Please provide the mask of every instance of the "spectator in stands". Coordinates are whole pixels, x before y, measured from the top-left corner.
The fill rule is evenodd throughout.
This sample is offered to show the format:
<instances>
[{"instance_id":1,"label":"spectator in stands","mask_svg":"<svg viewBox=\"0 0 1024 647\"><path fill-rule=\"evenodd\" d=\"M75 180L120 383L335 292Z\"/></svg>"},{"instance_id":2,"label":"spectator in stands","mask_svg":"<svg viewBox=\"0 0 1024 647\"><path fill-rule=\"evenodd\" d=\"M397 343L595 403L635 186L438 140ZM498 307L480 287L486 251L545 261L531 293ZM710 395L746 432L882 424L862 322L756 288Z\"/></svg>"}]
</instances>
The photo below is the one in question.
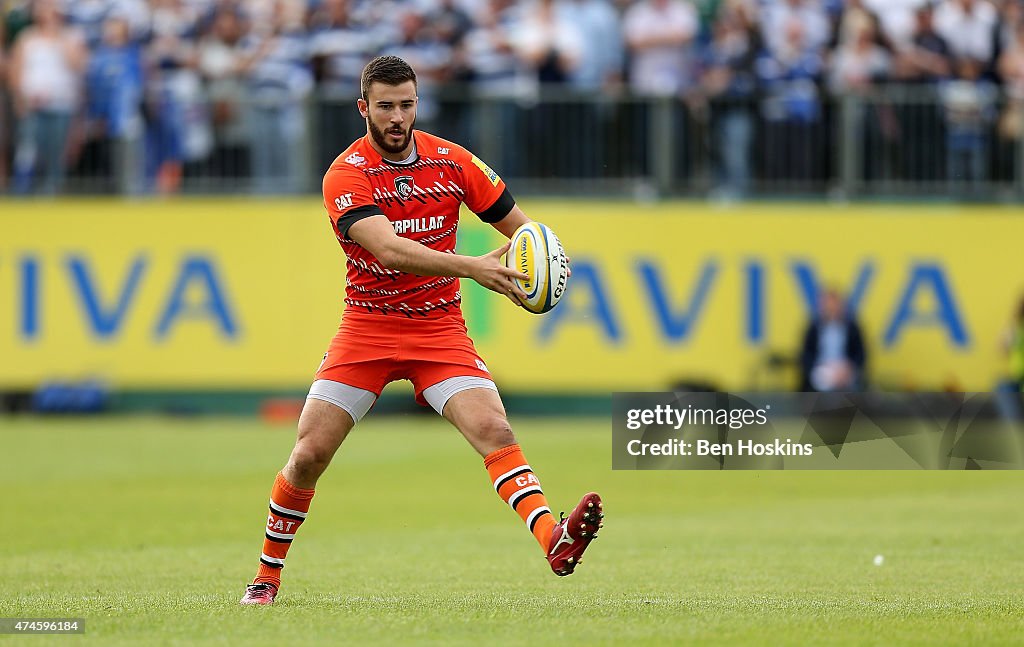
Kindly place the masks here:
<instances>
[{"instance_id":1,"label":"spectator in stands","mask_svg":"<svg viewBox=\"0 0 1024 647\"><path fill-rule=\"evenodd\" d=\"M865 22L856 27L842 40L831 58L829 74L829 85L836 94L863 93L888 77L891 63L889 54L885 49L876 44L873 24Z\"/></svg>"},{"instance_id":2,"label":"spectator in stands","mask_svg":"<svg viewBox=\"0 0 1024 647\"><path fill-rule=\"evenodd\" d=\"M434 28L437 37L449 47L455 49L460 45L465 37L474 26L473 18L454 0L439 0L438 6L430 10L425 21Z\"/></svg>"},{"instance_id":3,"label":"spectator in stands","mask_svg":"<svg viewBox=\"0 0 1024 647\"><path fill-rule=\"evenodd\" d=\"M900 103L897 108L900 119L899 139L902 165L901 177L911 180L940 181L945 172L945 143L942 137L924 135L928 132L940 133L943 122L941 107L930 94L914 93L912 101ZM933 17L934 12L932 4L923 4L915 10L913 31L908 44L897 51L894 61L893 78L900 83L925 86L935 86L952 75L952 61L950 49L944 38L935 31Z\"/></svg>"},{"instance_id":4,"label":"spectator in stands","mask_svg":"<svg viewBox=\"0 0 1024 647\"><path fill-rule=\"evenodd\" d=\"M823 71L824 62L820 47L807 39L803 22L795 18L784 27L784 38L777 47L768 49L757 61L756 67L762 90L762 114L765 120L764 165L766 175L778 179L785 178L804 182L820 176L822 164L822 110L818 87Z\"/></svg>"},{"instance_id":5,"label":"spectator in stands","mask_svg":"<svg viewBox=\"0 0 1024 647\"><path fill-rule=\"evenodd\" d=\"M307 187L308 167L302 146L306 128L304 101L313 87L313 78L309 63L308 37L303 28L300 6L286 0L275 0L267 33L250 35L247 42L248 57L243 66L248 81L247 98L250 103L250 135L254 188L257 193L296 193Z\"/></svg>"},{"instance_id":6,"label":"spectator in stands","mask_svg":"<svg viewBox=\"0 0 1024 647\"><path fill-rule=\"evenodd\" d=\"M34 172L38 163L43 165L43 192L51 196L61 190L66 172L66 151L71 120L81 102L82 79L88 60L88 52L80 32L67 26L63 15L54 0L37 0L33 7L33 24L22 31L15 42L10 62L9 75L15 109L18 116L18 140L14 160L15 190L22 194L32 190Z\"/></svg>"},{"instance_id":7,"label":"spectator in stands","mask_svg":"<svg viewBox=\"0 0 1024 647\"><path fill-rule=\"evenodd\" d=\"M529 137L533 140L553 142L578 141L582 138L595 137L594 133L583 133L578 130L583 121L580 117L580 103L564 103L567 89L584 53L584 36L575 24L556 8L556 0L539 0L525 6L512 30L513 45L526 68L535 93L543 88L556 102L544 101L531 108L527 116ZM556 146L546 150L536 146L527 149L529 169L540 177L549 177L553 175L580 175L581 153L578 149L570 151L568 146Z\"/></svg>"},{"instance_id":8,"label":"spectator in stands","mask_svg":"<svg viewBox=\"0 0 1024 647\"><path fill-rule=\"evenodd\" d=\"M576 25L583 35L582 44L583 51L579 61L572 72L570 80L573 87L588 93L598 93L602 91L615 92L622 81L625 54L622 31L619 22L619 16L608 0L568 0L562 8Z\"/></svg>"},{"instance_id":9,"label":"spectator in stands","mask_svg":"<svg viewBox=\"0 0 1024 647\"><path fill-rule=\"evenodd\" d=\"M208 173L214 177L238 177L249 173L248 140L245 124L245 90L242 72L245 61L243 41L248 23L238 8L222 7L217 9L211 19L209 31L199 41L197 49L198 70L205 84L205 92L208 99L213 140L213 151L208 166Z\"/></svg>"},{"instance_id":10,"label":"spectator in stands","mask_svg":"<svg viewBox=\"0 0 1024 647\"><path fill-rule=\"evenodd\" d=\"M981 183L988 178L989 130L994 121L998 91L994 84L982 78L984 61L964 57L955 64L955 78L943 83L940 89L946 124L947 168L947 180L954 184L953 190L966 190L965 196L980 197Z\"/></svg>"},{"instance_id":11,"label":"spectator in stands","mask_svg":"<svg viewBox=\"0 0 1024 647\"><path fill-rule=\"evenodd\" d=\"M891 176L899 133L898 129L896 107L869 94L890 76L891 58L888 51L876 41L876 19L866 11L857 22L844 22L844 30L838 47L830 58L829 85L833 93L840 96L863 95L865 99L847 107L855 111L854 120L858 140L867 142L869 152L861 157L861 175L868 180Z\"/></svg>"},{"instance_id":12,"label":"spectator in stands","mask_svg":"<svg viewBox=\"0 0 1024 647\"><path fill-rule=\"evenodd\" d=\"M685 0L641 0L626 11L623 20L624 37L630 54L629 83L635 95L656 97L677 96L693 84L693 64L692 60L693 42L698 33L699 23L697 12L693 5Z\"/></svg>"},{"instance_id":13,"label":"spectator in stands","mask_svg":"<svg viewBox=\"0 0 1024 647\"><path fill-rule=\"evenodd\" d=\"M1018 28L1024 21L1024 0L1003 0L998 8L999 16L997 30L994 41L997 58L1008 49L1012 48L1017 37L1016 33Z\"/></svg>"},{"instance_id":14,"label":"spectator in stands","mask_svg":"<svg viewBox=\"0 0 1024 647\"><path fill-rule=\"evenodd\" d=\"M87 74L88 112L92 134L99 140L105 153L102 157L109 160L108 169L120 193L138 193L143 189L137 171L142 161L141 146L143 132L142 109L144 86L142 51L131 39L129 24L125 18L115 14L104 20L102 41L91 57Z\"/></svg>"},{"instance_id":15,"label":"spectator in stands","mask_svg":"<svg viewBox=\"0 0 1024 647\"><path fill-rule=\"evenodd\" d=\"M581 135L571 137L578 149L572 160L571 169L586 177L597 177L608 167L607 135L614 126L618 112L613 103L599 100L601 93L616 94L622 86L625 61L624 45L618 14L608 0L565 0L561 7L566 20L574 22L582 35L582 53L577 64L570 75L570 86L582 97L573 106L578 112L571 123Z\"/></svg>"},{"instance_id":16,"label":"spectator in stands","mask_svg":"<svg viewBox=\"0 0 1024 647\"><path fill-rule=\"evenodd\" d=\"M755 62L762 49L761 33L752 19L750 7L742 2L729 5L722 5L720 15L713 28L713 37L705 55L707 68L703 78L703 88L712 101L712 111L718 181L715 194L726 201L740 198L748 191L751 177L750 160L755 120L754 112L757 83Z\"/></svg>"},{"instance_id":17,"label":"spectator in stands","mask_svg":"<svg viewBox=\"0 0 1024 647\"><path fill-rule=\"evenodd\" d=\"M503 10L504 0L489 0L483 7L474 26L467 34L463 42L464 61L477 96L512 98L523 98L522 91L527 69L517 54L510 29L514 23Z\"/></svg>"},{"instance_id":18,"label":"spectator in stands","mask_svg":"<svg viewBox=\"0 0 1024 647\"><path fill-rule=\"evenodd\" d=\"M577 113L571 123L582 136L572 138L581 142L579 152L572 161L571 169L584 177L597 177L608 170L608 134L613 132L620 112L612 101L602 100L602 93L609 95L619 93L623 86L626 52L619 15L608 0L564 0L561 6L564 18L579 28L583 38L583 51L578 66L570 73L569 86L580 95L579 102L572 104Z\"/></svg>"},{"instance_id":19,"label":"spectator in stands","mask_svg":"<svg viewBox=\"0 0 1024 647\"><path fill-rule=\"evenodd\" d=\"M910 46L914 35L918 28L917 23L917 12L924 8L930 8L932 0L863 0L863 5L872 15L877 17L876 29L894 51L901 51Z\"/></svg>"},{"instance_id":20,"label":"spectator in stands","mask_svg":"<svg viewBox=\"0 0 1024 647\"><path fill-rule=\"evenodd\" d=\"M644 98L683 98L684 94L697 89L697 68L695 58L695 40L699 34L700 25L697 11L689 0L642 0L626 10L623 19L624 36L629 54L628 82L633 95ZM634 147L623 152L632 168L625 169L626 174L650 175L649 158L645 151L653 128L652 116L645 103L632 107L625 117L625 122L634 124L630 138L645 142L644 146ZM687 114L681 101L672 105L672 125L674 136L675 168L684 174L688 171L689 153L693 147L688 145Z\"/></svg>"},{"instance_id":21,"label":"spectator in stands","mask_svg":"<svg viewBox=\"0 0 1024 647\"><path fill-rule=\"evenodd\" d=\"M837 22L828 46L829 51L827 58L829 62L838 49L842 47L855 47L862 31L867 28L870 38L870 44L881 50L887 55L891 55L895 48L882 28L879 16L865 5L864 0L848 0Z\"/></svg>"},{"instance_id":22,"label":"spectator in stands","mask_svg":"<svg viewBox=\"0 0 1024 647\"><path fill-rule=\"evenodd\" d=\"M151 20L149 0L64 0L68 24L80 29L90 50L95 50L102 42L105 28L104 24L108 18L115 15L127 22L129 29L129 38L136 43L149 36Z\"/></svg>"},{"instance_id":23,"label":"spectator in stands","mask_svg":"<svg viewBox=\"0 0 1024 647\"><path fill-rule=\"evenodd\" d=\"M426 128L454 141L465 141L471 136L468 127L471 111L464 97L443 97L446 85L459 80L467 81L464 60L456 56L462 44L459 40L453 45L450 41L453 35L438 28L443 26L447 29L453 26L454 16L437 24L431 22L431 13L411 11L401 16L399 23L400 36L396 42L384 49L384 53L396 55L410 63L417 70L419 102L417 117Z\"/></svg>"},{"instance_id":24,"label":"spectator in stands","mask_svg":"<svg viewBox=\"0 0 1024 647\"><path fill-rule=\"evenodd\" d=\"M542 85L563 85L568 84L579 65L584 52L584 36L576 25L557 10L555 0L537 0L520 11L520 19L513 28L513 44L528 69L533 70L536 81Z\"/></svg>"},{"instance_id":25,"label":"spectator in stands","mask_svg":"<svg viewBox=\"0 0 1024 647\"><path fill-rule=\"evenodd\" d=\"M1004 88L1006 101L999 122L999 135L1005 141L1019 145L1024 134L1024 20L1016 24L1015 29L1014 40L1009 43L998 61L998 72Z\"/></svg>"},{"instance_id":26,"label":"spectator in stands","mask_svg":"<svg viewBox=\"0 0 1024 647\"><path fill-rule=\"evenodd\" d=\"M988 0L943 0L935 11L934 20L936 30L949 45L953 56L961 60L971 60L982 64L982 71L986 70L992 61L994 53L994 39L998 18L998 12Z\"/></svg>"},{"instance_id":27,"label":"spectator in stands","mask_svg":"<svg viewBox=\"0 0 1024 647\"><path fill-rule=\"evenodd\" d=\"M146 140L147 176L158 193L168 194L180 191L185 160L207 155L210 142L190 139L190 136L204 137L206 122L201 113L200 81L196 68L195 29L197 15L180 0L151 0L152 18L152 35L146 48L147 110L148 119Z\"/></svg>"},{"instance_id":28,"label":"spectator in stands","mask_svg":"<svg viewBox=\"0 0 1024 647\"><path fill-rule=\"evenodd\" d=\"M951 73L951 51L946 41L934 28L932 4L923 4L914 12L914 25L909 44L899 52L895 70L896 76L900 81L914 83L934 83L949 77Z\"/></svg>"},{"instance_id":29,"label":"spectator in stands","mask_svg":"<svg viewBox=\"0 0 1024 647\"><path fill-rule=\"evenodd\" d=\"M768 0L764 6L761 25L763 37L768 49L773 52L780 52L792 47L792 25L798 23L801 27L801 48L812 51L820 51L830 42L832 35L832 28L820 0Z\"/></svg>"},{"instance_id":30,"label":"spectator in stands","mask_svg":"<svg viewBox=\"0 0 1024 647\"><path fill-rule=\"evenodd\" d=\"M498 173L506 177L520 177L525 169L521 148L504 138L519 132L523 119L524 105L532 99L531 81L525 64L517 54L511 32L514 21L507 11L507 0L491 0L484 5L473 29L466 35L463 45L463 57L472 83L472 94L476 98L472 132L478 153L487 157Z\"/></svg>"},{"instance_id":31,"label":"spectator in stands","mask_svg":"<svg viewBox=\"0 0 1024 647\"><path fill-rule=\"evenodd\" d=\"M360 95L360 76L363 68L387 41L387 32L380 27L363 23L356 18L352 0L324 0L312 17L311 61L318 91L317 126L317 156L319 168L326 169L339 151L344 149L354 139L365 133L365 122L354 106Z\"/></svg>"},{"instance_id":32,"label":"spectator in stands","mask_svg":"<svg viewBox=\"0 0 1024 647\"><path fill-rule=\"evenodd\" d=\"M407 11L399 16L399 36L396 42L384 48L383 53L397 56L408 62L417 72L417 92L419 99L417 110L417 119L422 127L450 138L450 134L438 129L437 120L439 116L438 88L453 77L453 51L451 46L441 38L434 26L427 23L424 15L416 11Z\"/></svg>"},{"instance_id":33,"label":"spectator in stands","mask_svg":"<svg viewBox=\"0 0 1024 647\"><path fill-rule=\"evenodd\" d=\"M104 24L110 12L111 4L109 0L76 0L75 2L66 2L67 20L69 24L76 27L81 31L86 45L90 50L94 50L102 44L104 31Z\"/></svg>"},{"instance_id":34,"label":"spectator in stands","mask_svg":"<svg viewBox=\"0 0 1024 647\"><path fill-rule=\"evenodd\" d=\"M1000 9L1000 18L995 40L996 56L992 70L992 78L1000 87L1002 95L995 129L996 136L993 158L996 162L991 169L991 179L996 182L1013 182L1018 175L1018 152L1021 141L1020 134L1024 125L1024 102L1019 87L1014 87L1012 72L1006 73L1014 68L1013 59L1024 60L1020 52L1021 42L1021 30L1024 25L1024 0L1004 0Z\"/></svg>"},{"instance_id":35,"label":"spectator in stands","mask_svg":"<svg viewBox=\"0 0 1024 647\"><path fill-rule=\"evenodd\" d=\"M8 148L8 134L10 127L10 121L8 107L8 99L3 80L7 78L7 55L6 51L7 45L5 35L5 26L0 22L0 192L6 188L8 176L7 170Z\"/></svg>"},{"instance_id":36,"label":"spectator in stands","mask_svg":"<svg viewBox=\"0 0 1024 647\"><path fill-rule=\"evenodd\" d=\"M33 16L33 0L10 0L5 5L5 11L2 12L3 18L3 29L5 42L9 49L17 39L21 31L32 24Z\"/></svg>"},{"instance_id":37,"label":"spectator in stands","mask_svg":"<svg viewBox=\"0 0 1024 647\"><path fill-rule=\"evenodd\" d=\"M311 57L318 87L325 95L333 98L344 99L347 103L359 96L360 74L366 63L378 52L385 42L379 30L356 20L350 0L324 0L311 19L312 36Z\"/></svg>"},{"instance_id":38,"label":"spectator in stands","mask_svg":"<svg viewBox=\"0 0 1024 647\"><path fill-rule=\"evenodd\" d=\"M801 391L833 392L862 390L866 384L866 369L867 354L861 329L854 317L847 313L843 297L837 289L827 289L819 296L817 314L809 323L804 332L800 357L801 369Z\"/></svg>"}]
</instances>

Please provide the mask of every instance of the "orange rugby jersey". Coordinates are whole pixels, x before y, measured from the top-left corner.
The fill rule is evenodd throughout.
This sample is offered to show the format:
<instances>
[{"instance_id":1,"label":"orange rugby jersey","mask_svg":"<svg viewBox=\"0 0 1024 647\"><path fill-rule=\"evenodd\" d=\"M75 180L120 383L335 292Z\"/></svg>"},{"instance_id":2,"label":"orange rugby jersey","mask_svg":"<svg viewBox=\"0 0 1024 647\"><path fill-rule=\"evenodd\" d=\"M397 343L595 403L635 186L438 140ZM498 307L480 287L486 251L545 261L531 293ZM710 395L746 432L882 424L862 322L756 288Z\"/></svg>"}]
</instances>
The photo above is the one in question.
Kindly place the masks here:
<instances>
[{"instance_id":1,"label":"orange rugby jersey","mask_svg":"<svg viewBox=\"0 0 1024 647\"><path fill-rule=\"evenodd\" d=\"M357 140L332 163L323 180L324 202L336 236L347 258L345 306L373 313L403 315L409 317L438 317L458 309L461 301L458 277L424 277L386 268L368 251L347 236L349 227L360 219L381 214L389 219L397 234L441 252L454 253L460 206L463 202L485 222L497 222L509 213L515 203L501 179L486 164L458 145L424 132L413 130L416 154L410 162L402 164L385 160L371 146L368 135Z\"/></svg>"}]
</instances>

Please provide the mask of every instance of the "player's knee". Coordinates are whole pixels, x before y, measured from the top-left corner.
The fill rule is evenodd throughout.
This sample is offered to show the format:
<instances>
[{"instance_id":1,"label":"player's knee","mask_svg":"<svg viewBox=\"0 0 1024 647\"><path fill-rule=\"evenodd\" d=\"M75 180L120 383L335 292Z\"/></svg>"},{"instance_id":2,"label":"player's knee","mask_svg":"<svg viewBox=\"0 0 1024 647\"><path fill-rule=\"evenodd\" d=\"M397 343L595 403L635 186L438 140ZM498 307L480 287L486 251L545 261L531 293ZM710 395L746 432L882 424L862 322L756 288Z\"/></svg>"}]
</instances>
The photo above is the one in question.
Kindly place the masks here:
<instances>
[{"instance_id":1,"label":"player's knee","mask_svg":"<svg viewBox=\"0 0 1024 647\"><path fill-rule=\"evenodd\" d=\"M494 415L485 417L478 421L477 430L477 437L498 449L515 443L515 439L510 426L506 418L500 415Z\"/></svg>"},{"instance_id":2,"label":"player's knee","mask_svg":"<svg viewBox=\"0 0 1024 647\"><path fill-rule=\"evenodd\" d=\"M307 476L319 476L327 467L333 456L333 451L329 448L315 442L307 440L298 442L291 453L290 461L296 471Z\"/></svg>"}]
</instances>

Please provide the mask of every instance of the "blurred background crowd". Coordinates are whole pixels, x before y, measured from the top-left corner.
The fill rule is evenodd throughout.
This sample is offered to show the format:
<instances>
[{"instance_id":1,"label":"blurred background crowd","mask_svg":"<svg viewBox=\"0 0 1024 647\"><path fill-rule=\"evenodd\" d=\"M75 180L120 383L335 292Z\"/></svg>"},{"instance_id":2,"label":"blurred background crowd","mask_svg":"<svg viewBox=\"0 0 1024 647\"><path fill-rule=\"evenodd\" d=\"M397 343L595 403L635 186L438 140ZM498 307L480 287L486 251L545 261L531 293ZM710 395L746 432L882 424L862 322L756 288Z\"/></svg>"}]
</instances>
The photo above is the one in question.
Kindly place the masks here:
<instances>
[{"instance_id":1,"label":"blurred background crowd","mask_svg":"<svg viewBox=\"0 0 1024 647\"><path fill-rule=\"evenodd\" d=\"M7 191L52 193L67 190L69 174L89 191L172 193L190 187L288 193L315 190L323 167L364 129L354 106L361 68L373 56L387 52L407 59L420 73L420 126L472 147L507 177L565 178L650 177L659 192L684 192L695 187L727 196L744 196L757 181L772 187L829 188L842 180L847 190L876 179L903 185L953 184L966 195L984 196L987 183L1004 181L1024 191L1024 2L1013 0L524 0L6 0L0 61L6 94L0 114L0 180Z\"/></svg>"}]
</instances>

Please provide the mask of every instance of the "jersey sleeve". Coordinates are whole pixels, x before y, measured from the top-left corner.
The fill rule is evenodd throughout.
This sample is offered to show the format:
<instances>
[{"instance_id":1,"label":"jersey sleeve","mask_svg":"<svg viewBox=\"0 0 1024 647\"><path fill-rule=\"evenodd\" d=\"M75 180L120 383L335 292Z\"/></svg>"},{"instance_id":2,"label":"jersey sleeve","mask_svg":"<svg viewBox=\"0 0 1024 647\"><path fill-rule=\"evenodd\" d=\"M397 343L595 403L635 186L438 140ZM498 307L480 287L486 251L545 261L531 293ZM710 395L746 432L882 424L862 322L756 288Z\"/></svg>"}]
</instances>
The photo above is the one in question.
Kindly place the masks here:
<instances>
[{"instance_id":1,"label":"jersey sleeve","mask_svg":"<svg viewBox=\"0 0 1024 647\"><path fill-rule=\"evenodd\" d=\"M323 182L323 190L324 204L337 235L341 238L347 238L347 233L352 224L362 219L376 215L383 215L382 211L374 202L370 182L361 171L348 165L343 165L331 169L326 173Z\"/></svg>"},{"instance_id":2,"label":"jersey sleeve","mask_svg":"<svg viewBox=\"0 0 1024 647\"><path fill-rule=\"evenodd\" d=\"M502 180L487 164L471 153L465 150L465 160L463 172L466 192L465 203L483 222L494 223L503 219L515 205L515 201Z\"/></svg>"}]
</instances>

